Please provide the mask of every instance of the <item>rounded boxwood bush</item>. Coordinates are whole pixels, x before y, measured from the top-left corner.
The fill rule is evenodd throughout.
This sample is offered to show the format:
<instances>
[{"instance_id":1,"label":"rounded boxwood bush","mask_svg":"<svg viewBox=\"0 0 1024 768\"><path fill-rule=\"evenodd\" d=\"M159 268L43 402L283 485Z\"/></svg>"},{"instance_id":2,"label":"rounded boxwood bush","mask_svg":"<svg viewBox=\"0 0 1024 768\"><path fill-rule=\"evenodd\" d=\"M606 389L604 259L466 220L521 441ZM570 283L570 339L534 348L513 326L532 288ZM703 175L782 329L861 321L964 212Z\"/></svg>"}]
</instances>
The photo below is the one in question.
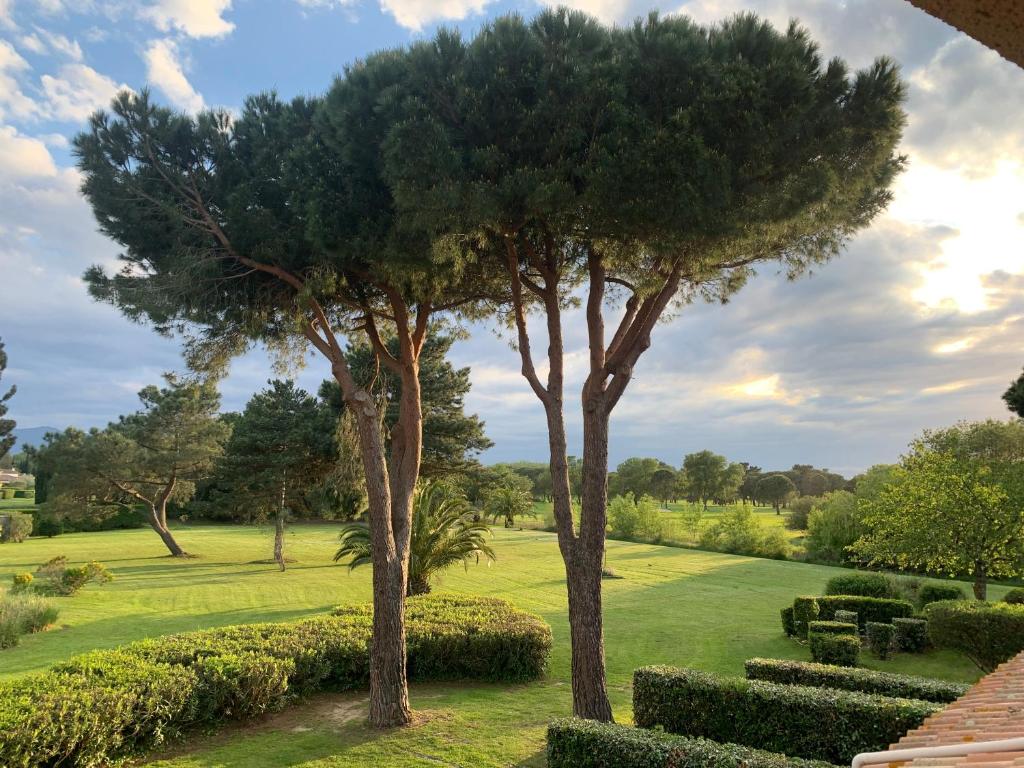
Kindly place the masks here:
<instances>
[{"instance_id":1,"label":"rounded boxwood bush","mask_svg":"<svg viewBox=\"0 0 1024 768\"><path fill-rule=\"evenodd\" d=\"M1009 604L1024 605L1024 588L1014 588L1007 592L1002 601Z\"/></svg>"},{"instance_id":2,"label":"rounded boxwood bush","mask_svg":"<svg viewBox=\"0 0 1024 768\"><path fill-rule=\"evenodd\" d=\"M827 583L825 589L825 595L851 595L881 598L892 598L898 596L894 593L890 580L882 574L863 572L855 572L832 577Z\"/></svg>"},{"instance_id":3,"label":"rounded boxwood bush","mask_svg":"<svg viewBox=\"0 0 1024 768\"><path fill-rule=\"evenodd\" d=\"M922 653L928 645L927 621L923 619L911 618L897 618L893 620L896 637L896 644L899 650L911 653Z\"/></svg>"},{"instance_id":4,"label":"rounded boxwood bush","mask_svg":"<svg viewBox=\"0 0 1024 768\"><path fill-rule=\"evenodd\" d=\"M794 599L793 611L794 625L798 636L806 638L807 636L809 623L815 620L819 617L819 605L815 596L801 596Z\"/></svg>"},{"instance_id":5,"label":"rounded boxwood bush","mask_svg":"<svg viewBox=\"0 0 1024 768\"><path fill-rule=\"evenodd\" d=\"M866 625L866 636L868 645L872 652L880 659L884 660L888 658L895 644L896 630L894 625L880 622L868 622Z\"/></svg>"},{"instance_id":6,"label":"rounded boxwood bush","mask_svg":"<svg viewBox=\"0 0 1024 768\"><path fill-rule=\"evenodd\" d=\"M868 622L891 623L896 617L910 617L914 615L914 605L906 600L848 595L831 595L817 598L820 619L834 620L838 610L857 612L859 626L863 630Z\"/></svg>"},{"instance_id":7,"label":"rounded boxwood bush","mask_svg":"<svg viewBox=\"0 0 1024 768\"><path fill-rule=\"evenodd\" d=\"M859 628L858 614L855 611L837 610L834 616L834 621L843 623L852 624Z\"/></svg>"},{"instance_id":8,"label":"rounded boxwood bush","mask_svg":"<svg viewBox=\"0 0 1024 768\"><path fill-rule=\"evenodd\" d=\"M921 588L919 595L920 605L924 606L936 602L948 600L963 600L967 597L959 585L951 584L927 584Z\"/></svg>"},{"instance_id":9,"label":"rounded boxwood bush","mask_svg":"<svg viewBox=\"0 0 1024 768\"><path fill-rule=\"evenodd\" d=\"M847 667L854 667L858 664L860 648L860 640L856 635L848 634L826 634L811 632L809 636L809 645L813 661L819 663Z\"/></svg>"},{"instance_id":10,"label":"rounded boxwood bush","mask_svg":"<svg viewBox=\"0 0 1024 768\"><path fill-rule=\"evenodd\" d=\"M960 651L985 672L991 672L1000 664L1012 658L1024 649L1024 605L970 601L941 601L926 606L924 613L927 620L929 640L936 646Z\"/></svg>"}]
</instances>

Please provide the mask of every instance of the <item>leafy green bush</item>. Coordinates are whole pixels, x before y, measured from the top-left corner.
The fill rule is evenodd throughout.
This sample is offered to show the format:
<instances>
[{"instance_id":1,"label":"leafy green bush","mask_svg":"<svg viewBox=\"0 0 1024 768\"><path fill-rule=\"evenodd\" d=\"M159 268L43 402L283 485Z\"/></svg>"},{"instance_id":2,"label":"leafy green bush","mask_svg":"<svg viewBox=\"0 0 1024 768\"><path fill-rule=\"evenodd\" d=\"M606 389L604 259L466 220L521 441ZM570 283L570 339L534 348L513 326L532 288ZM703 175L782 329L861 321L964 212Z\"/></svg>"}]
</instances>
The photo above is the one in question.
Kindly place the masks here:
<instances>
[{"instance_id":1,"label":"leafy green bush","mask_svg":"<svg viewBox=\"0 0 1024 768\"><path fill-rule=\"evenodd\" d=\"M670 732L754 746L771 751L843 764L860 752L885 750L911 729L917 727L930 715L942 709L941 705L917 700L881 697L858 692L788 685L722 677L698 671L663 667L644 667L634 673L634 719L637 725L648 728L662 727Z\"/></svg>"},{"instance_id":2,"label":"leafy green bush","mask_svg":"<svg viewBox=\"0 0 1024 768\"><path fill-rule=\"evenodd\" d=\"M580 719L563 719L549 724L547 735L547 768L832 768L827 763L790 757L734 744L722 743L700 738L690 738L644 729Z\"/></svg>"},{"instance_id":3,"label":"leafy green bush","mask_svg":"<svg viewBox=\"0 0 1024 768\"><path fill-rule=\"evenodd\" d=\"M859 626L855 623L851 623L835 621L827 621L817 620L809 623L808 629L810 633L841 635L857 635Z\"/></svg>"},{"instance_id":4,"label":"leafy green bush","mask_svg":"<svg viewBox=\"0 0 1024 768\"><path fill-rule=\"evenodd\" d=\"M780 610L782 624L784 632L787 637L794 637L797 633L794 618L794 608L790 606Z\"/></svg>"},{"instance_id":5,"label":"leafy green bush","mask_svg":"<svg viewBox=\"0 0 1024 768\"><path fill-rule=\"evenodd\" d=\"M851 595L881 598L893 598L897 596L894 592L891 583L885 575L876 573L855 572L832 577L827 583L825 589L825 595Z\"/></svg>"},{"instance_id":6,"label":"leafy green bush","mask_svg":"<svg viewBox=\"0 0 1024 768\"><path fill-rule=\"evenodd\" d=\"M937 647L959 650L985 672L989 672L1024 649L1024 605L962 601L942 601L928 604L923 611L928 624L929 639Z\"/></svg>"},{"instance_id":7,"label":"leafy green bush","mask_svg":"<svg viewBox=\"0 0 1024 768\"><path fill-rule=\"evenodd\" d=\"M76 594L89 582L107 583L114 578L102 563L95 561L79 566L69 566L66 556L57 556L48 561L37 569L36 590L45 594L64 596L72 596Z\"/></svg>"},{"instance_id":8,"label":"leafy green bush","mask_svg":"<svg viewBox=\"0 0 1024 768\"><path fill-rule=\"evenodd\" d=\"M9 768L60 764L90 766L105 765L191 727L214 724L227 718L245 719L283 706L292 697L324 689L343 690L361 687L368 683L372 616L369 606L337 609L335 614L292 623L245 625L167 636L77 657L47 672L0 686L0 765ZM476 679L517 682L539 677L545 670L551 643L550 629L540 618L518 611L502 600L440 595L413 598L408 601L407 628L409 677L415 680Z\"/></svg>"},{"instance_id":9,"label":"leafy green bush","mask_svg":"<svg viewBox=\"0 0 1024 768\"><path fill-rule=\"evenodd\" d=\"M858 622L861 629L865 629L868 622L890 623L896 618L908 618L914 614L914 606L909 601L861 596L852 596L835 595L818 597L819 617L824 620L834 620L837 611L841 610L856 612L858 616Z\"/></svg>"},{"instance_id":10,"label":"leafy green bush","mask_svg":"<svg viewBox=\"0 0 1024 768\"><path fill-rule=\"evenodd\" d=\"M793 500L789 503L788 510L785 516L784 524L787 529L801 531L807 529L808 525L809 514L815 505L821 501L821 497L815 496L802 496Z\"/></svg>"},{"instance_id":11,"label":"leafy green bush","mask_svg":"<svg viewBox=\"0 0 1024 768\"><path fill-rule=\"evenodd\" d=\"M841 563L850 560L847 548L857 540L863 532L857 497L852 493L840 490L829 493L811 511L808 518L808 533L805 539L805 545L809 559L827 562Z\"/></svg>"},{"instance_id":12,"label":"leafy green bush","mask_svg":"<svg viewBox=\"0 0 1024 768\"><path fill-rule=\"evenodd\" d=\"M853 624L859 628L858 614L854 611L840 610L835 610L834 621L844 623Z\"/></svg>"},{"instance_id":13,"label":"leafy green bush","mask_svg":"<svg viewBox=\"0 0 1024 768\"><path fill-rule=\"evenodd\" d=\"M50 516L44 516L35 518L35 526L33 531L33 535L51 538L63 534L64 530L62 522L54 517Z\"/></svg>"},{"instance_id":14,"label":"leafy green bush","mask_svg":"<svg viewBox=\"0 0 1024 768\"><path fill-rule=\"evenodd\" d=\"M19 543L25 541L31 533L33 522L32 515L15 512L11 512L0 516L0 542L6 543L7 542Z\"/></svg>"},{"instance_id":15,"label":"leafy green bush","mask_svg":"<svg viewBox=\"0 0 1024 768\"><path fill-rule=\"evenodd\" d=\"M896 632L895 626L889 623L875 622L868 622L866 625L866 636L868 645L871 650L878 658L883 660L887 659L895 646Z\"/></svg>"},{"instance_id":16,"label":"leafy green bush","mask_svg":"<svg viewBox=\"0 0 1024 768\"><path fill-rule=\"evenodd\" d=\"M58 609L48 601L38 596L27 594L11 594L0 598L0 648L14 647L21 635L40 631L55 622L58 615Z\"/></svg>"},{"instance_id":17,"label":"leafy green bush","mask_svg":"<svg viewBox=\"0 0 1024 768\"><path fill-rule=\"evenodd\" d=\"M651 542L659 542L663 535L663 521L656 501L651 497L646 495L635 501L632 493L628 493L623 496L615 496L608 505L608 519L612 534L616 537L629 540L638 539Z\"/></svg>"},{"instance_id":18,"label":"leafy green bush","mask_svg":"<svg viewBox=\"0 0 1024 768\"><path fill-rule=\"evenodd\" d=\"M820 612L819 606L816 598L812 596L801 596L794 600L793 610L794 622L797 635L806 639L810 622L818 619Z\"/></svg>"},{"instance_id":19,"label":"leafy green bush","mask_svg":"<svg viewBox=\"0 0 1024 768\"><path fill-rule=\"evenodd\" d=\"M746 678L754 680L760 680L782 684L849 690L886 696L925 700L940 703L948 703L954 701L967 692L970 686L965 684L858 668L851 668L788 660L754 658L745 662Z\"/></svg>"},{"instance_id":20,"label":"leafy green bush","mask_svg":"<svg viewBox=\"0 0 1024 768\"><path fill-rule=\"evenodd\" d=\"M761 525L751 508L744 505L728 507L717 520L703 531L700 538L701 547L714 551L763 557L774 559L787 559L791 549L783 531L777 528L767 529Z\"/></svg>"},{"instance_id":21,"label":"leafy green bush","mask_svg":"<svg viewBox=\"0 0 1024 768\"><path fill-rule=\"evenodd\" d=\"M1024 605L1024 588L1015 588L1008 591L1004 597L1002 602L1018 605Z\"/></svg>"},{"instance_id":22,"label":"leafy green bush","mask_svg":"<svg viewBox=\"0 0 1024 768\"><path fill-rule=\"evenodd\" d=\"M897 618L893 620L896 636L896 646L902 651L913 653L922 653L928 645L927 620L911 618Z\"/></svg>"},{"instance_id":23,"label":"leafy green bush","mask_svg":"<svg viewBox=\"0 0 1024 768\"><path fill-rule=\"evenodd\" d=\"M920 605L920 591L925 584L924 580L916 576L896 575L890 574L886 576L891 588L891 597L904 600L914 605Z\"/></svg>"},{"instance_id":24,"label":"leafy green bush","mask_svg":"<svg viewBox=\"0 0 1024 768\"><path fill-rule=\"evenodd\" d=\"M922 607L935 602L950 600L965 600L966 596L962 589L958 586L954 584L927 584L921 588L919 595L919 602Z\"/></svg>"},{"instance_id":25,"label":"leafy green bush","mask_svg":"<svg viewBox=\"0 0 1024 768\"><path fill-rule=\"evenodd\" d=\"M13 593L17 593L26 591L31 587L33 580L33 575L28 572L20 572L22 573L17 573L12 576L12 585L11 590Z\"/></svg>"},{"instance_id":26,"label":"leafy green bush","mask_svg":"<svg viewBox=\"0 0 1024 768\"><path fill-rule=\"evenodd\" d=\"M854 667L858 664L860 649L860 638L855 634L836 634L820 633L811 631L808 636L809 645L812 659L816 663L828 664L846 667Z\"/></svg>"}]
</instances>

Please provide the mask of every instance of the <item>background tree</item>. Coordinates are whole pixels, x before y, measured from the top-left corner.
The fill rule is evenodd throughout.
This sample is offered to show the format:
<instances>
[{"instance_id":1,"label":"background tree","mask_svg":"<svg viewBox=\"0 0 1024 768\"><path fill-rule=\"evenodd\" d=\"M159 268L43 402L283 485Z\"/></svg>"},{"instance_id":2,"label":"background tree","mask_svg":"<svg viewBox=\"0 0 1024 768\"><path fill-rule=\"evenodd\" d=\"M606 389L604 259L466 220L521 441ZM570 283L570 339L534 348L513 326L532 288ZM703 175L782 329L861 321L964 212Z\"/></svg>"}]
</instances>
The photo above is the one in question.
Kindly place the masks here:
<instances>
[{"instance_id":1,"label":"background tree","mask_svg":"<svg viewBox=\"0 0 1024 768\"><path fill-rule=\"evenodd\" d=\"M679 479L678 474L673 468L666 466L662 466L653 473L650 479L649 486L650 494L662 502L663 507L667 508L669 501L676 498L676 491L679 485Z\"/></svg>"},{"instance_id":2,"label":"background tree","mask_svg":"<svg viewBox=\"0 0 1024 768\"><path fill-rule=\"evenodd\" d=\"M787 500L797 493L796 487L790 479L781 473L773 473L760 479L756 487L756 494L759 501L772 505L777 514L781 514L781 508L786 505Z\"/></svg>"},{"instance_id":3,"label":"background tree","mask_svg":"<svg viewBox=\"0 0 1024 768\"><path fill-rule=\"evenodd\" d=\"M493 489L487 497L485 508L487 514L495 520L503 519L505 528L513 528L517 517L535 516L535 512L532 499L529 493L514 485L504 485Z\"/></svg>"},{"instance_id":4,"label":"background tree","mask_svg":"<svg viewBox=\"0 0 1024 768\"><path fill-rule=\"evenodd\" d=\"M216 463L216 475L221 503L254 512L262 519L273 519L275 523L274 558L281 570L285 570L284 537L286 518L289 510L308 510L310 491L325 480L337 462L337 447L333 438L334 414L292 381L268 381L269 387L253 396L234 424L223 454Z\"/></svg>"},{"instance_id":5,"label":"background tree","mask_svg":"<svg viewBox=\"0 0 1024 768\"><path fill-rule=\"evenodd\" d=\"M542 13L531 24L510 16L485 27L469 44L445 34L425 56L424 77L405 104L410 114L390 140L387 172L402 211L448 234L440 243L453 254L471 252L508 280L510 313L523 374L544 408L547 423L556 526L567 573L575 714L586 718L612 719L605 681L601 605L601 575L606 527L609 423L659 320L674 307L700 297L723 301L740 288L758 263L777 262L792 276L835 255L852 234L869 223L890 200L889 187L903 160L894 152L903 126L903 89L892 63L882 60L851 77L841 60L824 61L808 34L794 24L783 33L747 14L704 28L685 18L652 16L628 29L612 30L583 15L561 10ZM577 296L585 306L589 366L581 393L584 452L580 527L573 524L565 426L563 308ZM546 331L546 381L542 381L534 360L530 317L539 317ZM605 309L617 304L617 325L606 335Z\"/></svg>"},{"instance_id":6,"label":"background tree","mask_svg":"<svg viewBox=\"0 0 1024 768\"><path fill-rule=\"evenodd\" d=\"M911 445L910 451L892 473L892 482L883 488L876 500L864 502L866 532L853 546L854 551L873 562L958 576L973 576L975 598L985 600L989 578L1024 576L1024 422L1003 422L991 420L972 423L962 422L951 428L927 432Z\"/></svg>"},{"instance_id":7,"label":"background tree","mask_svg":"<svg viewBox=\"0 0 1024 768\"><path fill-rule=\"evenodd\" d=\"M727 459L708 450L689 454L684 457L682 469L682 483L689 497L701 502L705 512L711 500L727 500L733 498L738 492L744 476L744 470L742 464L730 464Z\"/></svg>"},{"instance_id":8,"label":"background tree","mask_svg":"<svg viewBox=\"0 0 1024 768\"><path fill-rule=\"evenodd\" d=\"M662 469L672 469L666 463L654 458L631 457L625 460L616 467L614 475L614 482L609 482L609 495L614 496L623 496L631 494L638 499L646 495L652 495L652 481L656 473Z\"/></svg>"},{"instance_id":9,"label":"background tree","mask_svg":"<svg viewBox=\"0 0 1024 768\"><path fill-rule=\"evenodd\" d=\"M11 419L4 418L9 409L7 403L16 392L16 387L12 386L4 393L0 393L0 457L6 456L17 440L12 433L17 423ZM2 340L0 340L0 380L7 366L8 359Z\"/></svg>"},{"instance_id":10,"label":"background tree","mask_svg":"<svg viewBox=\"0 0 1024 768\"><path fill-rule=\"evenodd\" d=\"M1017 379L1012 382L1002 396L1002 398L1006 404L1008 409L1019 417L1024 418L1024 372Z\"/></svg>"},{"instance_id":11,"label":"background tree","mask_svg":"<svg viewBox=\"0 0 1024 768\"><path fill-rule=\"evenodd\" d=\"M741 465L744 469L744 475L738 492L741 499L746 502L757 504L758 500L756 496L756 485L763 476L762 468L741 461Z\"/></svg>"},{"instance_id":12,"label":"background tree","mask_svg":"<svg viewBox=\"0 0 1024 768\"><path fill-rule=\"evenodd\" d=\"M431 592L431 580L438 574L453 565L462 562L467 569L470 561L478 562L481 555L492 561L497 558L487 541L490 531L485 522L474 520L467 499L452 485L446 482L426 481L420 485L414 498L408 595L424 594ZM340 535L341 545L334 556L335 563L350 556L349 569L371 562L371 546L369 530L365 525L353 523L344 527Z\"/></svg>"},{"instance_id":13,"label":"background tree","mask_svg":"<svg viewBox=\"0 0 1024 768\"><path fill-rule=\"evenodd\" d=\"M121 418L103 430L93 430L88 433L72 430L49 442L43 451L40 461L52 473L48 503L59 505L73 500L85 504L95 501L114 504L143 505L149 524L160 537L173 557L181 557L187 554L177 543L167 525L167 508L169 501L187 501L194 494L196 481L210 472L229 435L229 427L217 417L221 398L212 382L197 383L167 375L165 387L148 386L138 393L143 409Z\"/></svg>"},{"instance_id":14,"label":"background tree","mask_svg":"<svg viewBox=\"0 0 1024 768\"><path fill-rule=\"evenodd\" d=\"M808 531L805 541L808 557L813 560L834 563L848 562L852 559L848 549L864 532L863 516L858 497L852 492L841 490L826 494L808 513L807 527Z\"/></svg>"}]
</instances>

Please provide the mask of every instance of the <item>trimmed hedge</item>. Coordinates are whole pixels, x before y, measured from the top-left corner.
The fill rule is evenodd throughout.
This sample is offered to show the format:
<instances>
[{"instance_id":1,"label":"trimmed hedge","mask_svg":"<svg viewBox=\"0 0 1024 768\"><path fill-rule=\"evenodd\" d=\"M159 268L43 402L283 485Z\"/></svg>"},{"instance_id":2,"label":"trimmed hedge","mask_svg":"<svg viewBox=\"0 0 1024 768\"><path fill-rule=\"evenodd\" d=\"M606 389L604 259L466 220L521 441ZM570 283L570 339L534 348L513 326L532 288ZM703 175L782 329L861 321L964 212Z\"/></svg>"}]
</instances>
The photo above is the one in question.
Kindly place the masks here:
<instances>
[{"instance_id":1,"label":"trimmed hedge","mask_svg":"<svg viewBox=\"0 0 1024 768\"><path fill-rule=\"evenodd\" d=\"M1007 592L1002 601L1009 604L1024 605L1024 588L1014 588Z\"/></svg>"},{"instance_id":2,"label":"trimmed hedge","mask_svg":"<svg viewBox=\"0 0 1024 768\"><path fill-rule=\"evenodd\" d=\"M664 667L646 667L634 671L633 716L637 725L649 728L661 727L670 732L732 742L796 756L846 764L859 752L883 750L942 708L939 704L909 699L890 698L843 690L797 686L720 677L699 671Z\"/></svg>"},{"instance_id":3,"label":"trimmed hedge","mask_svg":"<svg viewBox=\"0 0 1024 768\"><path fill-rule=\"evenodd\" d=\"M855 572L834 577L827 582L825 589L825 595L841 595L866 596L880 598L891 598L896 597L890 580L882 574L872 573Z\"/></svg>"},{"instance_id":4,"label":"trimmed hedge","mask_svg":"<svg viewBox=\"0 0 1024 768\"><path fill-rule=\"evenodd\" d=\"M745 662L746 679L767 681L781 684L839 689L900 698L917 699L939 703L951 703L969 691L970 685L933 679L871 670L778 659L754 658Z\"/></svg>"},{"instance_id":5,"label":"trimmed hedge","mask_svg":"<svg viewBox=\"0 0 1024 768\"><path fill-rule=\"evenodd\" d=\"M834 620L837 610L857 612L860 629L865 629L868 622L891 623L896 618L908 618L914 615L914 605L906 600L841 595L817 597L819 613L818 618L825 620Z\"/></svg>"},{"instance_id":6,"label":"trimmed hedge","mask_svg":"<svg viewBox=\"0 0 1024 768\"><path fill-rule=\"evenodd\" d=\"M832 664L847 667L857 667L861 647L859 638L856 633L832 634L812 632L809 635L809 645L813 661L824 664Z\"/></svg>"},{"instance_id":7,"label":"trimmed hedge","mask_svg":"<svg viewBox=\"0 0 1024 768\"><path fill-rule=\"evenodd\" d=\"M927 584L919 590L919 602L922 607L931 603L948 600L963 600L967 598L961 587L954 584Z\"/></svg>"},{"instance_id":8,"label":"trimmed hedge","mask_svg":"<svg viewBox=\"0 0 1024 768\"><path fill-rule=\"evenodd\" d=\"M801 596L794 599L793 612L794 624L797 636L805 638L807 637L809 623L819 618L820 611L818 602L816 597L812 596Z\"/></svg>"},{"instance_id":9,"label":"trimmed hedge","mask_svg":"<svg viewBox=\"0 0 1024 768\"><path fill-rule=\"evenodd\" d=\"M794 617L794 608L792 606L781 609L780 611L783 630L787 637L793 637L797 634Z\"/></svg>"},{"instance_id":10,"label":"trimmed hedge","mask_svg":"<svg viewBox=\"0 0 1024 768\"><path fill-rule=\"evenodd\" d=\"M189 729L230 719L243 719L278 709L297 696L324 689L343 690L361 687L368 683L372 613L369 607L337 609L336 615L280 624L242 625L164 637L76 657L43 673L0 685L0 765L9 768L64 764L87 768L109 764ZM498 599L441 596L414 597L407 602L407 641L410 679L424 680L476 679L517 682L535 678L544 673L551 644L551 630L543 621Z\"/></svg>"},{"instance_id":11,"label":"trimmed hedge","mask_svg":"<svg viewBox=\"0 0 1024 768\"><path fill-rule=\"evenodd\" d=\"M834 617L834 621L852 624L859 628L858 614L854 611L840 610L836 610Z\"/></svg>"},{"instance_id":12,"label":"trimmed hedge","mask_svg":"<svg viewBox=\"0 0 1024 768\"><path fill-rule=\"evenodd\" d=\"M985 672L990 672L998 666L1024 650L1024 605L967 601L940 601L926 606L924 613L928 623L928 632L931 642L937 647L954 649L963 653Z\"/></svg>"},{"instance_id":13,"label":"trimmed hedge","mask_svg":"<svg viewBox=\"0 0 1024 768\"><path fill-rule=\"evenodd\" d=\"M849 623L837 621L823 621L819 620L810 622L809 627L809 633L813 633L839 635L856 635L858 631L858 627L856 623Z\"/></svg>"},{"instance_id":14,"label":"trimmed hedge","mask_svg":"<svg viewBox=\"0 0 1024 768\"><path fill-rule=\"evenodd\" d=\"M689 738L645 729L581 719L563 719L549 724L547 735L547 768L833 768L828 763L791 757L735 744L722 743L700 738Z\"/></svg>"},{"instance_id":15,"label":"trimmed hedge","mask_svg":"<svg viewBox=\"0 0 1024 768\"><path fill-rule=\"evenodd\" d=\"M896 630L894 625L889 623L873 622L868 622L866 628L866 636L868 645L872 652L880 659L884 660L888 658L895 645L896 635Z\"/></svg>"},{"instance_id":16,"label":"trimmed hedge","mask_svg":"<svg viewBox=\"0 0 1024 768\"><path fill-rule=\"evenodd\" d=\"M892 622L895 629L897 647L902 651L912 653L921 653L927 648L928 640L927 621L923 619L909 618L897 618Z\"/></svg>"}]
</instances>

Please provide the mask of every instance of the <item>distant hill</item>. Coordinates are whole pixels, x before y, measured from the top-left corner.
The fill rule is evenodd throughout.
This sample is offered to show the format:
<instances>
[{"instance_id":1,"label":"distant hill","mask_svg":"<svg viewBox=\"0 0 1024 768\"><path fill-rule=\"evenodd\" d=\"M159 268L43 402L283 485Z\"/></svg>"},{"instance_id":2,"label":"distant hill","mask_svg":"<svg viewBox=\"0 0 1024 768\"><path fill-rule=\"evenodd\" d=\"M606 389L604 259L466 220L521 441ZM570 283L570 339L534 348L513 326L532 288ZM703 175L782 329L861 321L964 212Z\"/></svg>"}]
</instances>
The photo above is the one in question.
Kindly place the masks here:
<instances>
[{"instance_id":1,"label":"distant hill","mask_svg":"<svg viewBox=\"0 0 1024 768\"><path fill-rule=\"evenodd\" d=\"M60 431L57 427L41 426L41 427L19 428L15 428L12 433L17 439L12 453L16 453L25 445L40 446L46 433Z\"/></svg>"}]
</instances>

